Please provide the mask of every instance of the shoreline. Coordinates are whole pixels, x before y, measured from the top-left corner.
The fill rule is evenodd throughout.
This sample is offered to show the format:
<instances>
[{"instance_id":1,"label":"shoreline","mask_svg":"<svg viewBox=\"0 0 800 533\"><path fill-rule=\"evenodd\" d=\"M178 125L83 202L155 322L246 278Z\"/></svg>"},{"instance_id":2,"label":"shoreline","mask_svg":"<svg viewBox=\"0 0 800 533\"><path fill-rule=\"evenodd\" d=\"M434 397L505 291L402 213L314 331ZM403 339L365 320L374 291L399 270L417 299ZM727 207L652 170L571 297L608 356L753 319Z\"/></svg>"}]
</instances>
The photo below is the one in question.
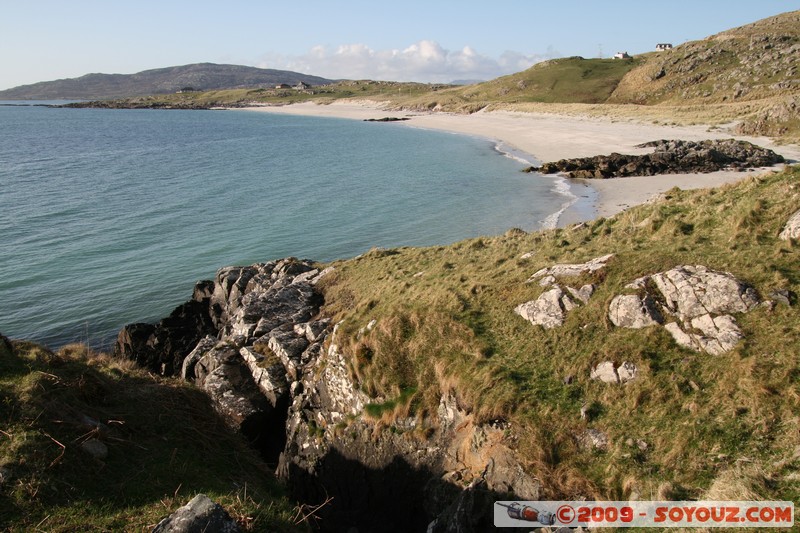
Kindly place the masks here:
<instances>
[{"instance_id":1,"label":"shoreline","mask_svg":"<svg viewBox=\"0 0 800 533\"><path fill-rule=\"evenodd\" d=\"M768 138L736 135L723 129L706 126L674 126L588 117L506 111L482 111L470 115L388 110L373 101L338 101L328 104L304 103L281 106L244 107L238 110L361 120L387 117L412 119L395 123L399 126L438 130L481 137L501 143L510 149L531 156L540 163L562 159L612 153L641 154L649 152L648 148L636 148L637 144L660 139L695 140L737 138L773 150L791 161L800 160L800 147L793 145L777 145ZM570 193L577 198L558 217L557 227L601 217L609 217L626 209L646 202L651 198L674 187L685 189L712 188L737 181L760 172L783 168L780 166L751 171L721 171L704 174L670 174L597 180L566 180Z\"/></svg>"}]
</instances>

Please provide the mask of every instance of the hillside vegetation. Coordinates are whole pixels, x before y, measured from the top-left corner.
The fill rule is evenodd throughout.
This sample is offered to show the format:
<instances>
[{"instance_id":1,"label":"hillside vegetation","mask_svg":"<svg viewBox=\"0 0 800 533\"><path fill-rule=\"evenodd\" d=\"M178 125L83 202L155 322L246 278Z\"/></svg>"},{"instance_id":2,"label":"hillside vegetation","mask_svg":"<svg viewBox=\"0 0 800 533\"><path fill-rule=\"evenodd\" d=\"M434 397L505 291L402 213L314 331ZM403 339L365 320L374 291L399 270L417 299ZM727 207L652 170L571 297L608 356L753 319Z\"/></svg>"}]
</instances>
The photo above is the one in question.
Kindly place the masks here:
<instances>
[{"instance_id":1,"label":"hillside vegetation","mask_svg":"<svg viewBox=\"0 0 800 533\"><path fill-rule=\"evenodd\" d=\"M0 337L0 530L25 532L122 531L151 530L157 522L201 492L220 502L246 531L305 531L293 523L295 511L280 489L271 470L239 435L230 430L215 413L206 395L184 383L157 378L125 362L94 353L79 345L68 346L55 353L35 344L15 341L10 347ZM96 450L97 442L105 443L105 454Z\"/></svg>"},{"instance_id":2,"label":"hillside vegetation","mask_svg":"<svg viewBox=\"0 0 800 533\"><path fill-rule=\"evenodd\" d=\"M777 239L784 223L800 206L800 167L777 174L752 177L734 186L698 191L671 190L661 202L636 207L616 216L569 228L531 233L513 229L503 236L473 239L449 246L374 250L358 258L337 263L334 275L323 282L326 301L324 312L341 322L339 341L353 357L351 372L364 391L385 401L376 404L371 415L391 427L397 417L435 418L440 397L451 390L482 419L510 422L509 435L544 485L547 498L592 497L616 500L632 497L686 499L703 498L796 500L800 497L798 415L800 411L800 323L794 295L800 293L797 242ZM737 276L766 299L776 290L789 290L793 305L766 305L736 317L746 337L729 353L712 355L681 348L662 327L627 329L613 326L608 317L609 302L635 279L680 265L702 265ZM563 326L550 329L534 326L514 313L514 307L545 292L538 283L525 283L535 271L559 263L579 263L608 254L615 254L604 271L582 276L572 284L595 283L598 289L588 303L570 312ZM620 385L590 379L591 369L602 361L631 362L639 369L636 380ZM590 428L609 436L605 450L587 449L580 439Z\"/></svg>"}]
</instances>

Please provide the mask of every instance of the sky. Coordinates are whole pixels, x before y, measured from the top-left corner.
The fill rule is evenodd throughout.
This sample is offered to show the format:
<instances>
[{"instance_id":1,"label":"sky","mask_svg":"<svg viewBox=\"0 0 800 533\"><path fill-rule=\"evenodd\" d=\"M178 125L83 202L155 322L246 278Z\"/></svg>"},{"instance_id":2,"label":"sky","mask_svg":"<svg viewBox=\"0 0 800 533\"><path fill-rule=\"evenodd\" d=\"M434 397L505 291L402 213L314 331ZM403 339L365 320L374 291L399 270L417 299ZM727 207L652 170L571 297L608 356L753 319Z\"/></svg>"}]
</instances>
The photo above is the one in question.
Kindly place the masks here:
<instances>
[{"instance_id":1,"label":"sky","mask_svg":"<svg viewBox=\"0 0 800 533\"><path fill-rule=\"evenodd\" d=\"M351 0L228 0L224 1L144 0L125 2L114 0L0 0L0 89L99 72L128 74L144 70L202 62L227 63L295 71L335 79L370 79L443 83L458 80L485 80L520 71L544 59L567 56L608 57L621 50L633 54L652 51L658 42L680 44L780 13L800 9L800 1L774 0L400 0L391 2Z\"/></svg>"}]
</instances>

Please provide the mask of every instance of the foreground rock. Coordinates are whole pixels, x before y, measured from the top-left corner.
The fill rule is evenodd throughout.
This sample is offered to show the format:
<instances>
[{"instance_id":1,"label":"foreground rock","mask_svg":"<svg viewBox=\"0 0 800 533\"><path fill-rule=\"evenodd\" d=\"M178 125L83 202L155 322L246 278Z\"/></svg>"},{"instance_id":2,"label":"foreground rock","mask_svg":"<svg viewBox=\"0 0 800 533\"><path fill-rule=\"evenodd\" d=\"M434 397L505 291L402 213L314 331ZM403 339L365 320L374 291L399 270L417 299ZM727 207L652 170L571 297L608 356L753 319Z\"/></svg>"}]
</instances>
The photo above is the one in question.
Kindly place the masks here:
<instances>
[{"instance_id":1,"label":"foreground rock","mask_svg":"<svg viewBox=\"0 0 800 533\"><path fill-rule=\"evenodd\" d=\"M193 499L157 524L152 533L237 533L241 530L236 523L222 507L203 494L198 494Z\"/></svg>"},{"instance_id":2,"label":"foreground rock","mask_svg":"<svg viewBox=\"0 0 800 533\"><path fill-rule=\"evenodd\" d=\"M728 139L699 141L663 140L650 142L637 146L637 148L654 147L654 153L639 155L627 155L616 153L591 157L567 159L546 163L540 167L530 167L527 171L548 174L563 172L570 178L593 179L633 176L649 176L663 174L688 173L706 173L729 169L745 170L743 169L771 166L785 161L783 157L768 149L762 148L745 141Z\"/></svg>"}]
</instances>

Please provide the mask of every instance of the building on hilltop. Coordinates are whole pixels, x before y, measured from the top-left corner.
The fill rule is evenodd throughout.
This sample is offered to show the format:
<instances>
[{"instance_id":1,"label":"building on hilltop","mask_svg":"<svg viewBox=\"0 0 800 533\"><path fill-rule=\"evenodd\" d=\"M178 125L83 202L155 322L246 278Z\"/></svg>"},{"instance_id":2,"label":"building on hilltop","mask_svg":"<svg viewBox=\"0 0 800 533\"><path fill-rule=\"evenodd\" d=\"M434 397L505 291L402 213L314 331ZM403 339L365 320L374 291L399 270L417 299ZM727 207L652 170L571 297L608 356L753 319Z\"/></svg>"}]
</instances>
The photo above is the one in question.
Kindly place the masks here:
<instances>
[{"instance_id":1,"label":"building on hilltop","mask_svg":"<svg viewBox=\"0 0 800 533\"><path fill-rule=\"evenodd\" d=\"M673 48L673 45L670 43L660 43L656 45L656 51L664 51L669 50Z\"/></svg>"},{"instance_id":2,"label":"building on hilltop","mask_svg":"<svg viewBox=\"0 0 800 533\"><path fill-rule=\"evenodd\" d=\"M288 89L292 87L288 84L282 83L275 86L275 89Z\"/></svg>"},{"instance_id":3,"label":"building on hilltop","mask_svg":"<svg viewBox=\"0 0 800 533\"><path fill-rule=\"evenodd\" d=\"M614 59L627 59L632 57L626 51L624 52L618 52L614 55Z\"/></svg>"},{"instance_id":4,"label":"building on hilltop","mask_svg":"<svg viewBox=\"0 0 800 533\"><path fill-rule=\"evenodd\" d=\"M310 88L311 86L301 81L300 80L293 88L296 90L306 90Z\"/></svg>"}]
</instances>

